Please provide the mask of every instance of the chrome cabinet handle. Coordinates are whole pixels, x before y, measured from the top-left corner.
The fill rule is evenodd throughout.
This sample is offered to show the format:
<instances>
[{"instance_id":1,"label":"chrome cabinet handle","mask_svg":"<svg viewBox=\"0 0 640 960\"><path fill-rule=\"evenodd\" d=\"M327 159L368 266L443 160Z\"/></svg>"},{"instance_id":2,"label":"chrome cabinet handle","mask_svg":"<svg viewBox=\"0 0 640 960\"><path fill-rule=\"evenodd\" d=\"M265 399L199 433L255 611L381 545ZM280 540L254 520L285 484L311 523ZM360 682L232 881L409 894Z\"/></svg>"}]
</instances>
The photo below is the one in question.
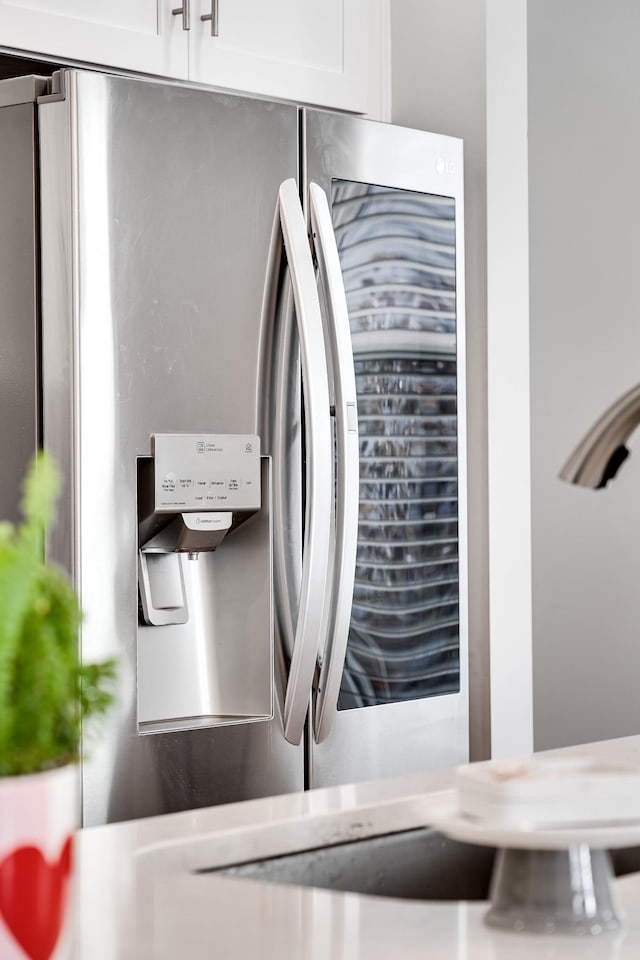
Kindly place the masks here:
<instances>
[{"instance_id":1,"label":"chrome cabinet handle","mask_svg":"<svg viewBox=\"0 0 640 960\"><path fill-rule=\"evenodd\" d=\"M219 0L211 0L211 12L212 13L200 16L201 21L211 21L211 36L217 37L219 34Z\"/></svg>"},{"instance_id":2,"label":"chrome cabinet handle","mask_svg":"<svg viewBox=\"0 0 640 960\"><path fill-rule=\"evenodd\" d=\"M336 437L335 447L337 464L335 519L335 541L328 590L328 610L326 624L326 638L314 712L314 735L318 743L328 736L334 719L343 670L349 630L354 586L358 527L359 489L359 450L356 387L349 318L341 268L328 201L325 193L318 184L311 182L309 188L310 219L320 282L323 288L326 307L326 337L334 386Z\"/></svg>"},{"instance_id":3,"label":"chrome cabinet handle","mask_svg":"<svg viewBox=\"0 0 640 960\"><path fill-rule=\"evenodd\" d=\"M175 16L182 15L182 29L186 31L190 31L190 0L183 0L182 6L172 9L172 15Z\"/></svg>"},{"instance_id":4,"label":"chrome cabinet handle","mask_svg":"<svg viewBox=\"0 0 640 960\"><path fill-rule=\"evenodd\" d=\"M289 179L280 185L274 233L282 232L294 300L301 361L305 416L306 489L301 592L285 697L283 723L285 739L294 744L300 743L310 699L317 654L324 633L325 599L329 561L332 490L332 444L330 424L328 378L319 297L304 217L295 180Z\"/></svg>"}]
</instances>

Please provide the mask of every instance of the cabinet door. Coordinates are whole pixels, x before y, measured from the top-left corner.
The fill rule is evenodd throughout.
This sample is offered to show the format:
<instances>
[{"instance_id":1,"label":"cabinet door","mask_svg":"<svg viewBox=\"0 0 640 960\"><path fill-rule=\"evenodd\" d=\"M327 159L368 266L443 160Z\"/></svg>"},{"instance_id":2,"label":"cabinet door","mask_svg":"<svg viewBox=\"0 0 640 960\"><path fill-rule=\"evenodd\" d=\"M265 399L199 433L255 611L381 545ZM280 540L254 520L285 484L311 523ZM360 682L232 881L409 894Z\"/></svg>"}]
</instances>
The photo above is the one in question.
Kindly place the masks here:
<instances>
[{"instance_id":1,"label":"cabinet door","mask_svg":"<svg viewBox=\"0 0 640 960\"><path fill-rule=\"evenodd\" d=\"M0 0L0 38L3 46L59 58L182 78L187 78L188 60L188 33L182 29L182 17L172 15L172 7L179 6L179 0L174 3L169 0Z\"/></svg>"},{"instance_id":2,"label":"cabinet door","mask_svg":"<svg viewBox=\"0 0 640 960\"><path fill-rule=\"evenodd\" d=\"M268 4L262 0L192 0L192 28L190 32L190 80L280 98L358 112L367 111L367 73L369 45L368 2L363 0L272 0ZM211 23L200 18L212 13L212 5L217 8L218 36L211 36Z\"/></svg>"}]
</instances>

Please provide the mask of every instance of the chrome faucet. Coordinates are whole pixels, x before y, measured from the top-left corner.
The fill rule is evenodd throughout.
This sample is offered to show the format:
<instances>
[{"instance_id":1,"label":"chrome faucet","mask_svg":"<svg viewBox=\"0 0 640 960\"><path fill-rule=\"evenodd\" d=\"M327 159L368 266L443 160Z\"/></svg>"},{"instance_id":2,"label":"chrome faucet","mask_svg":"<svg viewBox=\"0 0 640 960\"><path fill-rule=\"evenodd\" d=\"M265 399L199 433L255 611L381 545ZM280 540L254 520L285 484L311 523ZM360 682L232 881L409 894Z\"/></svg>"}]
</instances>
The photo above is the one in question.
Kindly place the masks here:
<instances>
[{"instance_id":1,"label":"chrome faucet","mask_svg":"<svg viewBox=\"0 0 640 960\"><path fill-rule=\"evenodd\" d=\"M605 487L609 481L615 477L620 467L629 455L629 451L625 445L632 432L640 423L640 384L638 384L613 403L594 424L567 460L559 474L560 478L575 484L596 489Z\"/></svg>"}]
</instances>

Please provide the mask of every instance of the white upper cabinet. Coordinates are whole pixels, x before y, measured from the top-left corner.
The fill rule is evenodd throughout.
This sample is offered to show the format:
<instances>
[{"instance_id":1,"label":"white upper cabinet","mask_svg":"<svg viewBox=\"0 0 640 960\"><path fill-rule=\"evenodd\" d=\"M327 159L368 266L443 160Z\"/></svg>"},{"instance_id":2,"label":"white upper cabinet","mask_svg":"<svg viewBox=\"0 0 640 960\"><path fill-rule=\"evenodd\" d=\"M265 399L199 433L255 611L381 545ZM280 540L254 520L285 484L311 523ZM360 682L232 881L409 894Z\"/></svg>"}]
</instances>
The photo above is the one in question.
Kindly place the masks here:
<instances>
[{"instance_id":1,"label":"white upper cabinet","mask_svg":"<svg viewBox=\"0 0 640 960\"><path fill-rule=\"evenodd\" d=\"M56 58L193 81L225 88L357 112L367 112L370 87L370 17L377 17L377 0L255 0L0 0L0 45ZM211 15L216 13L217 36L212 36L212 20L200 19ZM186 16L172 11L186 5Z\"/></svg>"},{"instance_id":2,"label":"white upper cabinet","mask_svg":"<svg viewBox=\"0 0 640 960\"><path fill-rule=\"evenodd\" d=\"M179 78L188 78L188 44L185 33L181 28L181 17L172 15L172 7L178 5L167 0L0 0L0 42L2 46L53 57Z\"/></svg>"},{"instance_id":3,"label":"white upper cabinet","mask_svg":"<svg viewBox=\"0 0 640 960\"><path fill-rule=\"evenodd\" d=\"M192 14L190 45L190 78L199 82L281 98L358 112L366 112L369 44L368 0L209 0L191 0ZM217 36L212 36L212 20L203 21L199 18L212 14L217 13Z\"/></svg>"}]
</instances>

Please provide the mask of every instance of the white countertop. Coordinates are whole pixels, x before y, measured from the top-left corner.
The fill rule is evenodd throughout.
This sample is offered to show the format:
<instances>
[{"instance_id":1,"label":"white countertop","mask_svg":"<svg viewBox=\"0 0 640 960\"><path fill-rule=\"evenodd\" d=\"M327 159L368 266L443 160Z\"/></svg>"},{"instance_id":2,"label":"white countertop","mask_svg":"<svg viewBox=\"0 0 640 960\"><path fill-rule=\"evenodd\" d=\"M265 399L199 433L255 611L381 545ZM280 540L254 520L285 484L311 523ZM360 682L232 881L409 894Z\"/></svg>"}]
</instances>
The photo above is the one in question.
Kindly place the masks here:
<instances>
[{"instance_id":1,"label":"white countertop","mask_svg":"<svg viewBox=\"0 0 640 960\"><path fill-rule=\"evenodd\" d=\"M77 891L78 957L86 960L172 960L179 958L217 960L326 960L418 960L522 960L544 958L635 960L640 956L640 873L613 882L626 923L618 933L586 938L513 934L492 930L482 922L487 903L422 902L275 885L193 872L199 868L218 866L349 839L423 826L438 818L449 803L452 774L446 771L203 809L80 831L76 843L79 882ZM640 762L639 736L572 748L571 752Z\"/></svg>"}]
</instances>

